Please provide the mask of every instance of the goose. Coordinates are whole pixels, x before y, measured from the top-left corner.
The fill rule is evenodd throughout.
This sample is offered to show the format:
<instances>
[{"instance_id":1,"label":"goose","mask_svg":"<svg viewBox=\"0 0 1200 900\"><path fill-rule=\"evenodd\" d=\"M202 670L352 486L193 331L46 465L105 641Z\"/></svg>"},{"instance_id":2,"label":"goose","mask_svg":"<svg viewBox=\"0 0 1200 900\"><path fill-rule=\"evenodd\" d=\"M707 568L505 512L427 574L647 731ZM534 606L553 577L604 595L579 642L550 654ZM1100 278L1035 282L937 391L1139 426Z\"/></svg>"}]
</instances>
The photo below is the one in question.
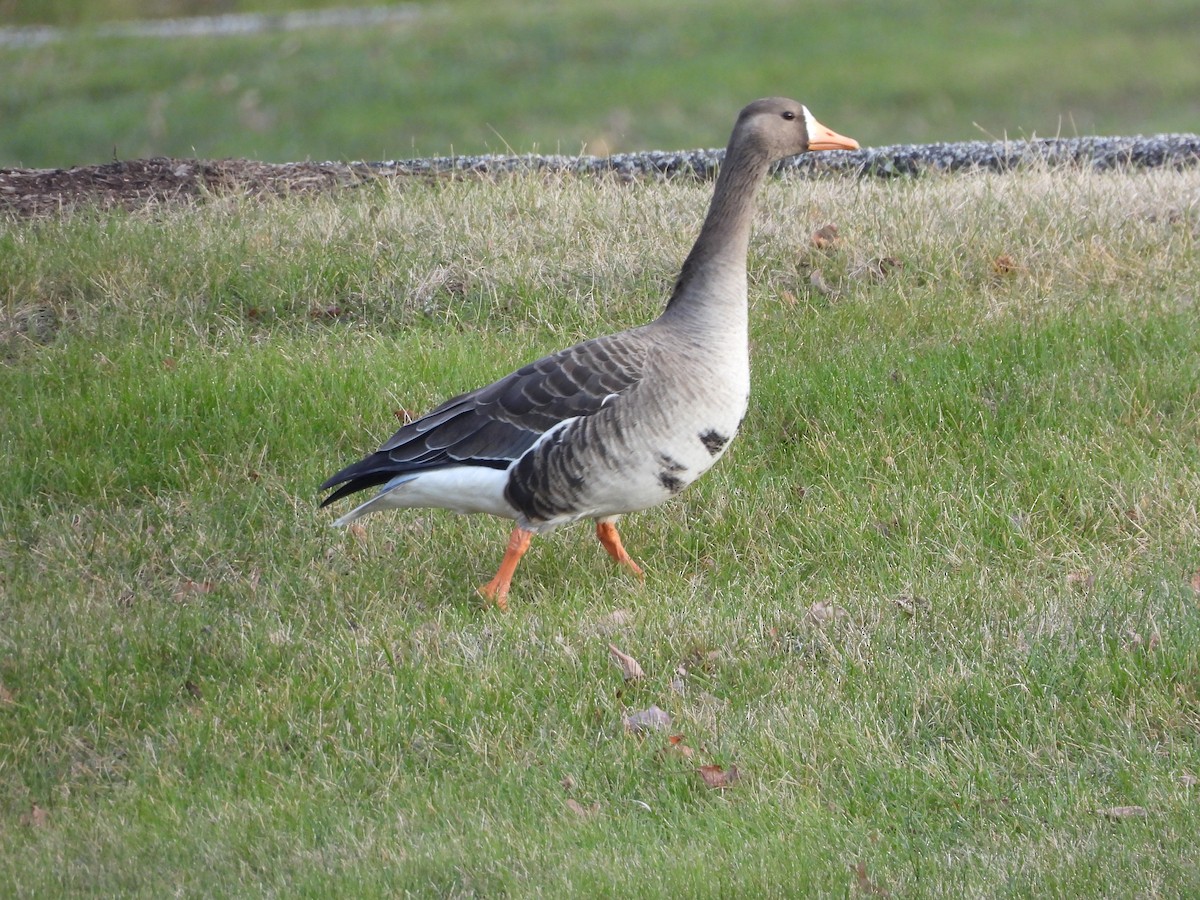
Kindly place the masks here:
<instances>
[{"instance_id":1,"label":"goose","mask_svg":"<svg viewBox=\"0 0 1200 900\"><path fill-rule=\"evenodd\" d=\"M373 511L401 508L444 508L460 513L484 513L516 522L496 575L476 591L504 611L513 575L534 534L583 518L595 519L597 539L613 560L641 579L644 572L625 550L615 524L619 516L655 506L676 495L715 464L727 450L747 411L750 388L747 293L747 252L756 195L773 162L808 151L858 148L857 142L824 126L800 103L784 98L763 98L748 105L738 114L699 236L685 260L663 312L648 324L584 342L530 363L490 385L454 397L401 428L376 451L325 480L320 490L336 489L321 502L323 507L364 489L379 487L373 496L334 521L342 527Z\"/></svg>"}]
</instances>

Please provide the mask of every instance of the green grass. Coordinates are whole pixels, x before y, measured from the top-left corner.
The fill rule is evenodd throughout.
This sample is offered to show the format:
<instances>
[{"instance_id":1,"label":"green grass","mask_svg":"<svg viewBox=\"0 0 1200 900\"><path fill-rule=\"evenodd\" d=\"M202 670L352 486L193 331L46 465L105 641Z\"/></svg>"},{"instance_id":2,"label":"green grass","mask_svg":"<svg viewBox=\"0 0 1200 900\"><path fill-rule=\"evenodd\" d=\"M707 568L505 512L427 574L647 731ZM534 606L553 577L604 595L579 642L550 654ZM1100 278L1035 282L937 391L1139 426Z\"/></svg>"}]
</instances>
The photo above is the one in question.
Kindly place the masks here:
<instances>
[{"instance_id":1,"label":"green grass","mask_svg":"<svg viewBox=\"0 0 1200 900\"><path fill-rule=\"evenodd\" d=\"M606 152L722 145L728 132L730 112L758 95L784 94L805 101L823 121L868 145L1028 136L1194 131L1200 116L1200 70L1194 64L1200 21L1188 0L1130 6L1127 2L966 4L927 0L900 5L869 0L832 4L761 3L746 8L707 0L682 8L666 0L619 0L605 4L461 0L451 4L424 4L416 21L368 29L329 29L253 36L166 40L98 39L85 30L66 42L0 52L0 165L67 166L149 156L248 157L267 160L376 159L489 151ZM95 21L76 4L44 7L43 15L59 21ZM124 16L130 4L116 4L106 15Z\"/></svg>"},{"instance_id":2,"label":"green grass","mask_svg":"<svg viewBox=\"0 0 1200 900\"><path fill-rule=\"evenodd\" d=\"M643 586L613 568L583 525L540 537L518 571L508 615L482 608L471 592L498 564L506 524L425 510L375 518L359 537L329 528L315 485L392 432L397 408L420 410L559 345L653 317L703 212L710 185L527 179L384 187L288 202L215 198L199 206L2 223L0 417L6 472L0 491L0 889L2 894L716 896L887 890L898 896L1184 896L1200 889L1192 858L1200 811L1189 776L1200 776L1200 599L1188 582L1200 566L1200 335L1197 173L1100 174L1053 172L892 182L772 182L751 254L755 393L749 418L728 460L676 502L625 520L625 543L649 572ZM662 735L626 736L621 715L658 704L695 755L683 759ZM703 787L696 765L736 766L743 779L726 792ZM607 653L610 640L640 661L647 679L625 685ZM827 221L841 226L840 244L819 252L808 236ZM809 612L818 601L843 611L822 625ZM883 280L869 275L883 256L900 261ZM1113 820L1103 811L1128 805L1146 815ZM812 287L814 268L836 295Z\"/></svg>"}]
</instances>

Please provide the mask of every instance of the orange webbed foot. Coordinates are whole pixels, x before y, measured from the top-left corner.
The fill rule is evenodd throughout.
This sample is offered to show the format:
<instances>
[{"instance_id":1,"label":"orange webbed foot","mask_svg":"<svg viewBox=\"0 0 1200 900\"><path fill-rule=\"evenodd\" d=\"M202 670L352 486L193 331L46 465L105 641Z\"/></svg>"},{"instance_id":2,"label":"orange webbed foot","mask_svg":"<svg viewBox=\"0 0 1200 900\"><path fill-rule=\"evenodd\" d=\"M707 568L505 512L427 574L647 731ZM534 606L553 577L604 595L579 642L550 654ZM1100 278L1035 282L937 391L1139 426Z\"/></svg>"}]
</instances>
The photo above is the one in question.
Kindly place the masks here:
<instances>
[{"instance_id":1,"label":"orange webbed foot","mask_svg":"<svg viewBox=\"0 0 1200 900\"><path fill-rule=\"evenodd\" d=\"M614 523L610 521L598 521L596 528L597 538L608 553L616 562L626 567L643 582L645 577L643 569L629 556L623 545Z\"/></svg>"},{"instance_id":2,"label":"orange webbed foot","mask_svg":"<svg viewBox=\"0 0 1200 900\"><path fill-rule=\"evenodd\" d=\"M496 574L489 582L476 589L477 594L486 600L493 603L502 611L508 611L507 599L513 575L520 560L529 547L533 536L533 532L517 527L511 533L504 557Z\"/></svg>"}]
</instances>

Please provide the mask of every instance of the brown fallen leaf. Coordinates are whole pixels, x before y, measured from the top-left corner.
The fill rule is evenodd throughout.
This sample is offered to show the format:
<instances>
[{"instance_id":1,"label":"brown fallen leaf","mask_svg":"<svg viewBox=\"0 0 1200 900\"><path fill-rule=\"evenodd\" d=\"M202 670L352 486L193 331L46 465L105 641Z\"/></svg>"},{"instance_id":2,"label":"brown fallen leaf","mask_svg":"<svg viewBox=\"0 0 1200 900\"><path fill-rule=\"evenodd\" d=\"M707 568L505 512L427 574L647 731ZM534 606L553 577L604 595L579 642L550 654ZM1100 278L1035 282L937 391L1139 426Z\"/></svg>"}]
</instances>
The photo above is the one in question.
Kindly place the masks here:
<instances>
[{"instance_id":1,"label":"brown fallen leaf","mask_svg":"<svg viewBox=\"0 0 1200 900\"><path fill-rule=\"evenodd\" d=\"M875 882L868 876L865 862L860 861L854 866L855 878L855 888L860 893L876 896L889 896L890 892L885 888Z\"/></svg>"},{"instance_id":2,"label":"brown fallen leaf","mask_svg":"<svg viewBox=\"0 0 1200 900\"><path fill-rule=\"evenodd\" d=\"M651 705L648 709L623 716L623 723L627 733L640 735L655 731L662 731L668 729L672 721L670 715L655 705Z\"/></svg>"},{"instance_id":3,"label":"brown fallen leaf","mask_svg":"<svg viewBox=\"0 0 1200 900\"><path fill-rule=\"evenodd\" d=\"M1194 787L1200 784L1200 778L1192 774L1184 773L1179 776L1177 780L1179 784L1185 787Z\"/></svg>"},{"instance_id":4,"label":"brown fallen leaf","mask_svg":"<svg viewBox=\"0 0 1200 900\"><path fill-rule=\"evenodd\" d=\"M13 693L2 683L0 683L0 706L15 704L15 699Z\"/></svg>"},{"instance_id":5,"label":"brown fallen leaf","mask_svg":"<svg viewBox=\"0 0 1200 900\"><path fill-rule=\"evenodd\" d=\"M1007 254L1001 254L992 260L992 271L995 276L1002 277L1010 276L1021 270L1020 267L1011 255Z\"/></svg>"},{"instance_id":6,"label":"brown fallen leaf","mask_svg":"<svg viewBox=\"0 0 1200 900\"><path fill-rule=\"evenodd\" d=\"M1193 591L1200 597L1200 569L1199 569L1191 575L1189 583Z\"/></svg>"},{"instance_id":7,"label":"brown fallen leaf","mask_svg":"<svg viewBox=\"0 0 1200 900\"><path fill-rule=\"evenodd\" d=\"M910 617L914 616L920 611L927 609L930 605L928 600L924 598L907 594L901 594L891 598L891 602L897 606L900 610Z\"/></svg>"},{"instance_id":8,"label":"brown fallen leaf","mask_svg":"<svg viewBox=\"0 0 1200 900\"><path fill-rule=\"evenodd\" d=\"M412 411L405 407L399 407L393 410L393 414L401 423L406 425L415 420L416 416Z\"/></svg>"},{"instance_id":9,"label":"brown fallen leaf","mask_svg":"<svg viewBox=\"0 0 1200 900\"><path fill-rule=\"evenodd\" d=\"M667 752L685 759L693 758L694 750L684 742L685 740L684 736L680 734L668 736Z\"/></svg>"},{"instance_id":10,"label":"brown fallen leaf","mask_svg":"<svg viewBox=\"0 0 1200 900\"><path fill-rule=\"evenodd\" d=\"M347 532L357 540L361 544L367 543L367 529L360 523L353 523L347 528Z\"/></svg>"},{"instance_id":11,"label":"brown fallen leaf","mask_svg":"<svg viewBox=\"0 0 1200 900\"><path fill-rule=\"evenodd\" d=\"M567 774L559 781L564 790L569 792L576 787L576 780L569 774Z\"/></svg>"},{"instance_id":12,"label":"brown fallen leaf","mask_svg":"<svg viewBox=\"0 0 1200 900\"><path fill-rule=\"evenodd\" d=\"M813 234L811 239L813 246L818 249L825 250L834 248L839 242L839 230L837 226L831 223L824 225L816 230Z\"/></svg>"},{"instance_id":13,"label":"brown fallen leaf","mask_svg":"<svg viewBox=\"0 0 1200 900\"><path fill-rule=\"evenodd\" d=\"M740 774L736 766L731 765L727 768L717 765L706 765L698 768L697 771L706 787L713 789L727 789L740 781Z\"/></svg>"},{"instance_id":14,"label":"brown fallen leaf","mask_svg":"<svg viewBox=\"0 0 1200 900\"><path fill-rule=\"evenodd\" d=\"M32 803L29 812L24 813L18 818L18 822L21 826L28 827L44 827L48 824L49 818L49 812L35 803Z\"/></svg>"},{"instance_id":15,"label":"brown fallen leaf","mask_svg":"<svg viewBox=\"0 0 1200 900\"><path fill-rule=\"evenodd\" d=\"M343 308L335 304L322 307L313 306L309 310L309 316L313 319L334 319L343 316Z\"/></svg>"},{"instance_id":16,"label":"brown fallen leaf","mask_svg":"<svg viewBox=\"0 0 1200 900\"><path fill-rule=\"evenodd\" d=\"M1141 806L1118 806L1105 809L1099 810L1097 815L1113 820L1119 820L1135 818L1143 818L1149 815L1147 809Z\"/></svg>"},{"instance_id":17,"label":"brown fallen leaf","mask_svg":"<svg viewBox=\"0 0 1200 900\"><path fill-rule=\"evenodd\" d=\"M904 267L903 261L897 257L891 256L873 258L860 264L850 271L849 276L855 280L864 280L881 281L887 278L891 273Z\"/></svg>"},{"instance_id":18,"label":"brown fallen leaf","mask_svg":"<svg viewBox=\"0 0 1200 900\"><path fill-rule=\"evenodd\" d=\"M595 801L586 807L573 798L565 801L566 807L581 818L588 818L598 812L600 808L599 802Z\"/></svg>"},{"instance_id":19,"label":"brown fallen leaf","mask_svg":"<svg viewBox=\"0 0 1200 900\"><path fill-rule=\"evenodd\" d=\"M622 671L625 681L639 680L644 678L644 672L639 664L634 658L623 652L614 644L610 643L608 648L618 666Z\"/></svg>"}]
</instances>

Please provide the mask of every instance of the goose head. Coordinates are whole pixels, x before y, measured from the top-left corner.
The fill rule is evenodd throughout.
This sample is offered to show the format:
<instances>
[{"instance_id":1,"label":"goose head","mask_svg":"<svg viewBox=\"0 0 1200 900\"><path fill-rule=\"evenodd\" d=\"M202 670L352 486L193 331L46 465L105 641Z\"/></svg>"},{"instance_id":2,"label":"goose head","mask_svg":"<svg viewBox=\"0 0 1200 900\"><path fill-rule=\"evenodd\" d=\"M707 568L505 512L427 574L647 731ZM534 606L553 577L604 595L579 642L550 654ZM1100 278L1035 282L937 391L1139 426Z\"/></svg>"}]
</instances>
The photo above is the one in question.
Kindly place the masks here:
<instances>
[{"instance_id":1,"label":"goose head","mask_svg":"<svg viewBox=\"0 0 1200 900\"><path fill-rule=\"evenodd\" d=\"M752 157L765 157L770 162L810 151L841 149L846 150L860 149L856 140L839 134L820 123L803 104L786 98L765 98L753 102L741 110L728 148L735 153L743 152Z\"/></svg>"}]
</instances>

